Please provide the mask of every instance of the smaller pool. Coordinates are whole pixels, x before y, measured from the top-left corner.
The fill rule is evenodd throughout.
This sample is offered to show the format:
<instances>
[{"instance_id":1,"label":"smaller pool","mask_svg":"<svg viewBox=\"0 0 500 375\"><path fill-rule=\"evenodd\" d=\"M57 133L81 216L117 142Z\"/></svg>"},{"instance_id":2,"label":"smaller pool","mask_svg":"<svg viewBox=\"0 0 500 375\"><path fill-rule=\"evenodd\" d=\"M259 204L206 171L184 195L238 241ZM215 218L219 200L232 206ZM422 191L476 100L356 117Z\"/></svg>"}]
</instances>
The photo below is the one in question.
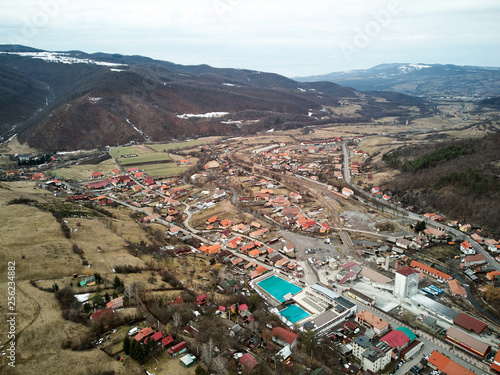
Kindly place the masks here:
<instances>
[{"instance_id":1,"label":"smaller pool","mask_svg":"<svg viewBox=\"0 0 500 375\"><path fill-rule=\"evenodd\" d=\"M281 316L282 315L288 320L292 323L294 323L303 319L309 316L310 314L297 305L293 304L294 305L290 305L286 308L280 311Z\"/></svg>"}]
</instances>

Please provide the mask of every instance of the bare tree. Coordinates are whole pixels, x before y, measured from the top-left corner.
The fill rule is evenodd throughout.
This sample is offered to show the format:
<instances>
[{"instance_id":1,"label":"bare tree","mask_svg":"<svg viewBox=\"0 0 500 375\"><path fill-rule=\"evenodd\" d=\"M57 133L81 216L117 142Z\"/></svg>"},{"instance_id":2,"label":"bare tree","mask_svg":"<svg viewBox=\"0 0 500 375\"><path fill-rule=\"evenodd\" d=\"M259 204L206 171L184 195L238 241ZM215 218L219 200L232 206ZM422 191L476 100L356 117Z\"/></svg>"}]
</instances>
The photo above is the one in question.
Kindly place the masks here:
<instances>
[{"instance_id":1,"label":"bare tree","mask_svg":"<svg viewBox=\"0 0 500 375\"><path fill-rule=\"evenodd\" d=\"M208 342L203 344L202 346L201 355L201 359L208 369L210 369L210 365L212 361L213 357L214 345L212 338L210 338Z\"/></svg>"},{"instance_id":2,"label":"bare tree","mask_svg":"<svg viewBox=\"0 0 500 375\"><path fill-rule=\"evenodd\" d=\"M180 313L179 312L175 312L172 316L171 324L175 329L175 333L177 336L177 331L182 325L182 317Z\"/></svg>"},{"instance_id":3,"label":"bare tree","mask_svg":"<svg viewBox=\"0 0 500 375\"><path fill-rule=\"evenodd\" d=\"M215 357L213 361L213 366L214 370L217 375L222 375L225 373L226 365L227 367L227 362L225 358L220 355L216 357Z\"/></svg>"}]
</instances>

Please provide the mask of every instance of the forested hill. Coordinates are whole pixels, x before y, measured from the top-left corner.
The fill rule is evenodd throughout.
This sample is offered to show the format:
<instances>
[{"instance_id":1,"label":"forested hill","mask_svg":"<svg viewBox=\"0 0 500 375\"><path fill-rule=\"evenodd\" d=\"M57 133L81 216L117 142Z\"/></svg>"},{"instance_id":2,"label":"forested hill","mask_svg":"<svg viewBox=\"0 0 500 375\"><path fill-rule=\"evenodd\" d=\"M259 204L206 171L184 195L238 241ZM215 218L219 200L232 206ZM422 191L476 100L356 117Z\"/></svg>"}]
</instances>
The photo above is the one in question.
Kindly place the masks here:
<instances>
[{"instance_id":1,"label":"forested hill","mask_svg":"<svg viewBox=\"0 0 500 375\"><path fill-rule=\"evenodd\" d=\"M0 108L9 108L0 114L0 142L16 133L19 141L41 150L67 150L98 148L132 142L161 141L212 135L244 135L273 129L281 130L333 123L364 123L383 117L407 118L408 108L416 109L419 117L435 109L424 100L406 95L386 93L364 93L329 82L301 83L277 74L250 70L213 68L207 65L185 66L140 56L128 56L100 53L90 54L80 51L57 52L36 50L28 47L0 45ZM339 113L332 109L346 101L357 106L356 113Z\"/></svg>"},{"instance_id":2,"label":"forested hill","mask_svg":"<svg viewBox=\"0 0 500 375\"><path fill-rule=\"evenodd\" d=\"M383 159L388 166L399 169L402 173L383 186L384 191L389 191L406 205L413 205L425 211L436 211L451 219L462 219L500 235L500 134L492 134L480 139L472 139L422 146L414 146L401 148L385 155Z\"/></svg>"}]
</instances>

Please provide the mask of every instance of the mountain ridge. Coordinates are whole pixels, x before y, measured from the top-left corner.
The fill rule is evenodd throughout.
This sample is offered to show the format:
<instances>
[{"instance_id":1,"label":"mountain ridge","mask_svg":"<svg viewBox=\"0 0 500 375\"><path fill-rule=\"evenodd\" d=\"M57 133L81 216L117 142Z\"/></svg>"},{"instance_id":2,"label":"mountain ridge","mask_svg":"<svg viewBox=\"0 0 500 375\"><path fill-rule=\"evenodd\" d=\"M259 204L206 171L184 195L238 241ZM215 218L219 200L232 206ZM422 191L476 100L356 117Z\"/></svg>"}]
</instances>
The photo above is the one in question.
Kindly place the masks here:
<instances>
[{"instance_id":1,"label":"mountain ridge","mask_svg":"<svg viewBox=\"0 0 500 375\"><path fill-rule=\"evenodd\" d=\"M197 136L250 134L271 129L287 129L336 122L365 122L390 115L397 117L405 116L404 106L418 107L420 111L427 111L429 107L424 100L403 95L365 93L330 82L300 83L278 74L243 69L217 68L206 65L181 65L136 55L106 54L101 52L90 54L80 51L49 51L37 50L30 47L0 45L0 64L10 77L16 75L28 82L38 82L45 87L45 100L35 109L28 106L18 108L18 117L6 119L0 126L4 139L16 132L20 141L38 149L67 151L72 149L101 147L111 145L145 141L145 133L147 139L160 141ZM347 100L359 104L360 109L349 115L340 115L331 110ZM7 76L4 87L7 93L1 102L2 106L23 90L13 88ZM185 114L199 114L224 112L220 117L181 116Z\"/></svg>"},{"instance_id":2,"label":"mountain ridge","mask_svg":"<svg viewBox=\"0 0 500 375\"><path fill-rule=\"evenodd\" d=\"M365 91L394 91L416 96L420 96L432 98L449 97L461 97L479 99L500 95L500 67L461 66L449 64L399 63L389 63L378 65L368 69L363 69L335 72L319 75L293 78L300 82L308 82L327 81Z\"/></svg>"}]
</instances>

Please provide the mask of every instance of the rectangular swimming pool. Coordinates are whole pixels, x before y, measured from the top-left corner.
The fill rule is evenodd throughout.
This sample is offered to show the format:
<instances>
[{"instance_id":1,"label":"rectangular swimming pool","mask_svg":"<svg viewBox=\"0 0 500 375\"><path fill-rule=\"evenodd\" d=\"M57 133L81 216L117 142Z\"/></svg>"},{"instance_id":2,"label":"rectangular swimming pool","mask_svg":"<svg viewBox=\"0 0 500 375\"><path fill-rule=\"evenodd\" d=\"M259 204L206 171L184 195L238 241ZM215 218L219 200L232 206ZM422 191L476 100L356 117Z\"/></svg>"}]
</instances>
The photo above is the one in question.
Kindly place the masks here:
<instances>
[{"instance_id":1,"label":"rectangular swimming pool","mask_svg":"<svg viewBox=\"0 0 500 375\"><path fill-rule=\"evenodd\" d=\"M303 319L309 316L310 314L297 305L293 304L294 305L290 305L286 308L280 311L281 316L282 315L288 320L292 323L294 323Z\"/></svg>"},{"instance_id":2,"label":"rectangular swimming pool","mask_svg":"<svg viewBox=\"0 0 500 375\"><path fill-rule=\"evenodd\" d=\"M284 296L291 292L293 296L294 295L303 290L299 287L275 275L274 275L256 284L263 289L277 300L280 302L284 302Z\"/></svg>"}]
</instances>

